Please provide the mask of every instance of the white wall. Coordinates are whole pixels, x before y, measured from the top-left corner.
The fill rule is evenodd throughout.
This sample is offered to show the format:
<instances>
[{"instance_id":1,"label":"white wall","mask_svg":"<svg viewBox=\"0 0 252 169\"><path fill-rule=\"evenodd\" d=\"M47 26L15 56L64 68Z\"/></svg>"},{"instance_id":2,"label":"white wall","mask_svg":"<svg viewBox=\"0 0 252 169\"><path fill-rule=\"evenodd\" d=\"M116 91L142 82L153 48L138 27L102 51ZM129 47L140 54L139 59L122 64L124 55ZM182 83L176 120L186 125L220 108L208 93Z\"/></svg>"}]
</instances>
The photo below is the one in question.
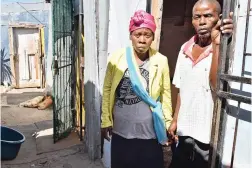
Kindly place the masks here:
<instances>
[{"instance_id":1,"label":"white wall","mask_svg":"<svg viewBox=\"0 0 252 169\"><path fill-rule=\"evenodd\" d=\"M51 8L52 9L51 5L49 7L49 20L48 25L49 29L48 34L48 48L46 60L46 86L50 92L53 84L53 72L52 67L53 59L52 42L53 38L52 40L52 12ZM52 4L52 0L51 3L49 3Z\"/></svg>"},{"instance_id":2,"label":"white wall","mask_svg":"<svg viewBox=\"0 0 252 169\"><path fill-rule=\"evenodd\" d=\"M129 35L129 24L131 16L133 16L134 12L139 9L146 10L146 0L110 0L109 22L109 27L108 48L108 54L109 54L120 48L125 47L130 44Z\"/></svg>"}]
</instances>

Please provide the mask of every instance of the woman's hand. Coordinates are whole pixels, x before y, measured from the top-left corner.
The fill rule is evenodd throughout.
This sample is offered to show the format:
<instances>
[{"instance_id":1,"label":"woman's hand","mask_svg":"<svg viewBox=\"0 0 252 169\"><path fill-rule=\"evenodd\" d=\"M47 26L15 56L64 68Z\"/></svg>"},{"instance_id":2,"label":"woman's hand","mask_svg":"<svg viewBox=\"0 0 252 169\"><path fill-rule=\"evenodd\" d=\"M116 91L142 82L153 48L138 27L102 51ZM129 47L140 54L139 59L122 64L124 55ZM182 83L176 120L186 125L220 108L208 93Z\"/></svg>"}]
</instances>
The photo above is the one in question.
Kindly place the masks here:
<instances>
[{"instance_id":1,"label":"woman's hand","mask_svg":"<svg viewBox=\"0 0 252 169\"><path fill-rule=\"evenodd\" d=\"M110 127L102 128L101 129L101 133L102 137L108 141L110 141L110 137L112 134L112 126L108 126Z\"/></svg>"}]
</instances>

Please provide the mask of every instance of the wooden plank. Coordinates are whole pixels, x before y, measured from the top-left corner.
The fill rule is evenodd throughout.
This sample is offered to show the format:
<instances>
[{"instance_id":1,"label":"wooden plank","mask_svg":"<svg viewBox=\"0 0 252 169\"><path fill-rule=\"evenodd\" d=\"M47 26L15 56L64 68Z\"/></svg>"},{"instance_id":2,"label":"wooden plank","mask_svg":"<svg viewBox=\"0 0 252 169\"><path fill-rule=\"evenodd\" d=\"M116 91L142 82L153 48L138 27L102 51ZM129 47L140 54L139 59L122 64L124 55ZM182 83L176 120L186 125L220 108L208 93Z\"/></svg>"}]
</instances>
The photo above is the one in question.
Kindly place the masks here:
<instances>
[{"instance_id":1,"label":"wooden plank","mask_svg":"<svg viewBox=\"0 0 252 169\"><path fill-rule=\"evenodd\" d=\"M33 56L34 58L35 69L36 75L36 79L40 79L41 81L40 74L40 63L39 65L40 60L39 62L40 59L38 54L37 54Z\"/></svg>"},{"instance_id":2,"label":"wooden plank","mask_svg":"<svg viewBox=\"0 0 252 169\"><path fill-rule=\"evenodd\" d=\"M40 70L39 69L40 76L40 80L41 82L40 87L43 88L45 87L46 80L45 77L45 61L44 63L45 56L44 58L45 54L45 47L44 32L44 27L40 27L39 30L39 51L38 62Z\"/></svg>"},{"instance_id":3,"label":"wooden plank","mask_svg":"<svg viewBox=\"0 0 252 169\"><path fill-rule=\"evenodd\" d=\"M11 27L10 26L8 31L9 35L9 47L10 61L10 65L11 71L13 76L11 78L11 82L13 87L16 87L16 78L15 63L15 54L14 45L13 41L14 43L13 28Z\"/></svg>"},{"instance_id":4,"label":"wooden plank","mask_svg":"<svg viewBox=\"0 0 252 169\"><path fill-rule=\"evenodd\" d=\"M31 82L28 84L19 84L18 89L25 88L33 88L38 87L38 83L36 82Z\"/></svg>"},{"instance_id":5,"label":"wooden plank","mask_svg":"<svg viewBox=\"0 0 252 169\"><path fill-rule=\"evenodd\" d=\"M79 79L80 77L79 73L80 75L79 59L78 55L74 58L76 58L76 64L75 62L76 72L76 84L75 82L76 86L76 102L75 100L76 108L76 120L77 124L75 125L79 126L79 128L78 129L80 133L80 127L79 123L80 125L80 89L79 91L80 87L80 83Z\"/></svg>"},{"instance_id":6,"label":"wooden plank","mask_svg":"<svg viewBox=\"0 0 252 169\"><path fill-rule=\"evenodd\" d=\"M21 23L9 23L9 27L24 28L43 28L44 26L45 25L37 24L25 23L19 22Z\"/></svg>"},{"instance_id":7,"label":"wooden plank","mask_svg":"<svg viewBox=\"0 0 252 169\"><path fill-rule=\"evenodd\" d=\"M162 20L163 6L163 0L152 0L151 9L151 14L154 16L157 28L156 29L155 34L155 38L151 46L154 49L159 50L160 41L161 29Z\"/></svg>"}]
</instances>

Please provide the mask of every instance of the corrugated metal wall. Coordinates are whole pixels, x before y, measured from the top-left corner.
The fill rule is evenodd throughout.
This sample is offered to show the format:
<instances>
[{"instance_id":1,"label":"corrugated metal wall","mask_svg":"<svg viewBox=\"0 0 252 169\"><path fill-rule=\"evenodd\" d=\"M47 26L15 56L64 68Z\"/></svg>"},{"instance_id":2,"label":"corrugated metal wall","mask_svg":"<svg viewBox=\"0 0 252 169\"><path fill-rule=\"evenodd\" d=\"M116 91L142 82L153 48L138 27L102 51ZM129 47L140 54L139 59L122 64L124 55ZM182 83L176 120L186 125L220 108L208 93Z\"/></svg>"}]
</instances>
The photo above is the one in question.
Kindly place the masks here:
<instances>
[{"instance_id":1,"label":"corrugated metal wall","mask_svg":"<svg viewBox=\"0 0 252 169\"><path fill-rule=\"evenodd\" d=\"M84 35L85 39L84 46L84 52L85 60L84 67L85 65L84 74L84 79L85 107L86 117L85 115L86 126L84 138L85 138L85 142L90 159L94 160L95 159L100 158L100 148L101 144L100 133L100 102L101 96L99 84L99 76L98 67L99 69L98 60L99 60L98 55L98 32L97 28L98 20L96 10L97 12L97 6L98 0L86 0L83 2L84 16Z\"/></svg>"}]
</instances>

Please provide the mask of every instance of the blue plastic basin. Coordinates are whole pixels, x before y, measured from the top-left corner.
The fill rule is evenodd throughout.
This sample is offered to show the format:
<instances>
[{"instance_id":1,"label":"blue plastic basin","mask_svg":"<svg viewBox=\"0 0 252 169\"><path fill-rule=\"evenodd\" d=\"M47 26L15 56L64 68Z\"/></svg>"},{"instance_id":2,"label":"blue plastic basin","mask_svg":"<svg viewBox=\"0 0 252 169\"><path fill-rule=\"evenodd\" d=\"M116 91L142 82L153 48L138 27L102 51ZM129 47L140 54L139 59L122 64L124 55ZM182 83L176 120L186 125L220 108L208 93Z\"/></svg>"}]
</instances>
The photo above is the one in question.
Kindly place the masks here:
<instances>
[{"instance_id":1,"label":"blue plastic basin","mask_svg":"<svg viewBox=\"0 0 252 169\"><path fill-rule=\"evenodd\" d=\"M25 140L25 136L21 133L15 130L5 126L1 126L1 160L12 160L16 158L20 149L21 145Z\"/></svg>"}]
</instances>

